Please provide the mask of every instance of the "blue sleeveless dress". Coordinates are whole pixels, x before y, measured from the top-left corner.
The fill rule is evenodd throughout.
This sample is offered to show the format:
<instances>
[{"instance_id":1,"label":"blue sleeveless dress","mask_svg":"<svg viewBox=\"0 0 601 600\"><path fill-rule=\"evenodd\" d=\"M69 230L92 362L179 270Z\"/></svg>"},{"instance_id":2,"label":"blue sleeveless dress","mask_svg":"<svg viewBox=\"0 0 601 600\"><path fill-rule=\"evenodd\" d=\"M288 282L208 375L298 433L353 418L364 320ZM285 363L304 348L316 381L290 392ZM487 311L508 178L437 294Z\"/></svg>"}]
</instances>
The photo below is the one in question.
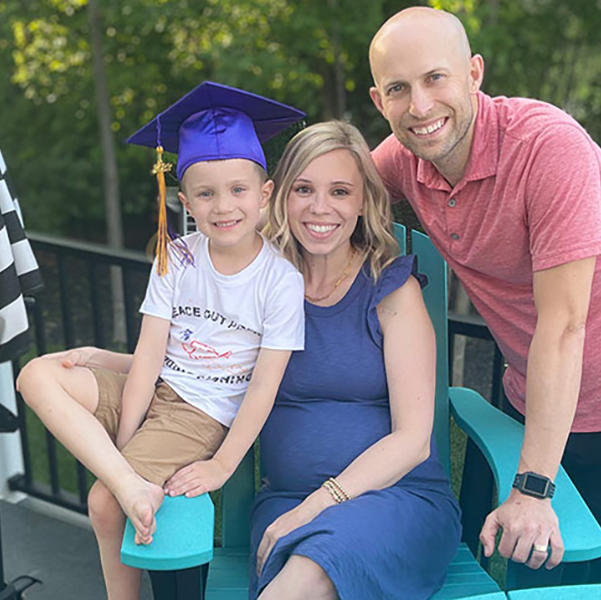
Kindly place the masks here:
<instances>
[{"instance_id":1,"label":"blue sleeveless dress","mask_svg":"<svg viewBox=\"0 0 601 600\"><path fill-rule=\"evenodd\" d=\"M424 278L416 274L414 256L398 257L385 271L374 285L364 266L342 300L332 307L320 307L306 302L306 351L293 353L278 393L274 408L261 434L261 454L264 482L253 507L251 530L251 575L250 598L255 599L259 593L279 572L291 554L307 556L321 566L333 582L341 600L427 599L443 585L447 567L456 552L461 537L460 512L433 444L429 458L392 486L383 490L368 492L350 501L326 509L311 522L293 531L278 541L268 559L260 577L255 576L256 552L265 530L276 518L295 507L329 477L337 475L360 454L392 430L382 344L383 338L375 308L383 298L404 284L412 273L424 285Z\"/></svg>"}]
</instances>

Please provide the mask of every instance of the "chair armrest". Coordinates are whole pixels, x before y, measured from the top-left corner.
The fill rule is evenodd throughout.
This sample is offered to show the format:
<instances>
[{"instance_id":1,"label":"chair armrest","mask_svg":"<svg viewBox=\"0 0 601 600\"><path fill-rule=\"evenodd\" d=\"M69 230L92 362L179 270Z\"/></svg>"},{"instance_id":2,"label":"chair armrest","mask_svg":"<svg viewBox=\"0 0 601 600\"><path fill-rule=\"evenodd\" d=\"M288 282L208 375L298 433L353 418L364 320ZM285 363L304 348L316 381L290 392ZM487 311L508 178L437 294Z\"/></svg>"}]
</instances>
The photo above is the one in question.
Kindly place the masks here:
<instances>
[{"instance_id":1,"label":"chair armrest","mask_svg":"<svg viewBox=\"0 0 601 600\"><path fill-rule=\"evenodd\" d=\"M476 444L490 465L497 487L499 504L509 496L517 469L523 440L524 426L494 407L475 391L464 388L449 388L449 395L452 414L456 422ZM601 528L562 467L560 467L555 480L556 490L552 501L552 505L558 517L565 548L564 562L587 561L601 557Z\"/></svg>"},{"instance_id":2,"label":"chair armrest","mask_svg":"<svg viewBox=\"0 0 601 600\"><path fill-rule=\"evenodd\" d=\"M150 545L136 545L134 539L135 531L129 519L126 523L121 550L121 562L129 566L149 570L175 570L192 568L210 562L213 557L214 517L214 507L208 493L191 498L183 496L172 497L166 496L156 515L157 528Z\"/></svg>"}]
</instances>

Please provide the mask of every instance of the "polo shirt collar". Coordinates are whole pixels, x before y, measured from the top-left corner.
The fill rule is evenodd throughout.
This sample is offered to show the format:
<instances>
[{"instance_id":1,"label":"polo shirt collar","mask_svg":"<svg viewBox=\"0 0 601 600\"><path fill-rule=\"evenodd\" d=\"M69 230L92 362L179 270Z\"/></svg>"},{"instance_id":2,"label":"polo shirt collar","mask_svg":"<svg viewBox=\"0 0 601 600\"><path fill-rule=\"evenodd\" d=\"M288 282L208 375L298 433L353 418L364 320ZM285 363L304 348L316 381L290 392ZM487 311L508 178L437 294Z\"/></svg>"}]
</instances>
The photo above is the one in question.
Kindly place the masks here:
<instances>
[{"instance_id":1,"label":"polo shirt collar","mask_svg":"<svg viewBox=\"0 0 601 600\"><path fill-rule=\"evenodd\" d=\"M464 176L456 187L460 186L469 181L474 181L487 178L495 175L497 171L499 142L499 136L497 122L498 118L496 108L492 98L482 92L478 92L478 109L469 161ZM418 158L417 171L417 181L428 188L446 191L451 191L452 187L431 162Z\"/></svg>"}]
</instances>

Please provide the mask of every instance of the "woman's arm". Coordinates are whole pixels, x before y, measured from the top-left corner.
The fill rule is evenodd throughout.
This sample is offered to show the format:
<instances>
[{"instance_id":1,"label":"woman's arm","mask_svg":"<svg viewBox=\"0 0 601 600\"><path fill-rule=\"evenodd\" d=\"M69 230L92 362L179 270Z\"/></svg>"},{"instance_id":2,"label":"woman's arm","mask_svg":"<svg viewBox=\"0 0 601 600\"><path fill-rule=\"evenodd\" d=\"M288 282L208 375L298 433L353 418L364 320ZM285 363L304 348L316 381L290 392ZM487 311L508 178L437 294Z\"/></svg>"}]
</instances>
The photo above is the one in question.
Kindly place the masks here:
<instances>
[{"instance_id":1,"label":"woman's arm","mask_svg":"<svg viewBox=\"0 0 601 600\"><path fill-rule=\"evenodd\" d=\"M414 278L410 277L406 284L382 300L377 310L384 338L384 354L387 377L392 424L391 433L366 450L341 473L336 478L351 497L356 497L369 490L381 489L394 484L415 467L428 458L430 450L430 439L433 426L436 370L436 344L434 331L422 297L420 286Z\"/></svg>"},{"instance_id":2,"label":"woman's arm","mask_svg":"<svg viewBox=\"0 0 601 600\"><path fill-rule=\"evenodd\" d=\"M381 489L394 484L415 467L428 458L434 411L436 360L435 334L426 309L418 282L411 276L407 283L382 300L377 309L384 338L384 354L387 376L392 424L391 433L367 449L335 478L352 499L370 490ZM320 488L305 499L298 507L283 515L268 527L259 548L257 567L259 571L277 539L310 521L326 508L336 503L326 489Z\"/></svg>"},{"instance_id":3,"label":"woman's arm","mask_svg":"<svg viewBox=\"0 0 601 600\"><path fill-rule=\"evenodd\" d=\"M116 444L119 449L123 448L135 433L145 416L153 396L156 382L165 358L166 348L171 324L169 320L144 314L142 321L141 331L123 393L121 414Z\"/></svg>"},{"instance_id":4,"label":"woman's arm","mask_svg":"<svg viewBox=\"0 0 601 600\"><path fill-rule=\"evenodd\" d=\"M290 351L267 349L261 349L246 394L229 431L223 443L212 459L207 461L197 461L177 472L165 485L165 493L174 496L184 494L189 497L196 496L222 487L233 473L259 434L273 406L277 392L291 353Z\"/></svg>"}]
</instances>

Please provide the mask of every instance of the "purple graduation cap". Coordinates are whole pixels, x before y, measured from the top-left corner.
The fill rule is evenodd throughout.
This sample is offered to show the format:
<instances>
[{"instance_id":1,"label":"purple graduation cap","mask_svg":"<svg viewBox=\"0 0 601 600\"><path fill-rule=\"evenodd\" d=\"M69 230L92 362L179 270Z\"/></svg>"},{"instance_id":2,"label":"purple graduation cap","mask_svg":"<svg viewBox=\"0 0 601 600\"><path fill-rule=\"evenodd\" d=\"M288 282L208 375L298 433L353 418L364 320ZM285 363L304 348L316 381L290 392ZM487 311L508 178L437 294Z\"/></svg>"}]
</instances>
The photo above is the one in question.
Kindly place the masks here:
<instances>
[{"instance_id":1,"label":"purple graduation cap","mask_svg":"<svg viewBox=\"0 0 601 600\"><path fill-rule=\"evenodd\" d=\"M198 162L240 158L254 161L266 169L266 161L261 145L292 124L304 118L305 113L281 103L241 90L212 82L206 81L187 94L130 137L126 142L157 149L158 160L153 169L159 184L159 228L157 252L157 271L161 275L167 272L167 247L172 238L167 229L165 174L172 166L161 159L164 150L178 154L177 176L180 180L188 167ZM179 251L186 253L180 245Z\"/></svg>"},{"instance_id":2,"label":"purple graduation cap","mask_svg":"<svg viewBox=\"0 0 601 600\"><path fill-rule=\"evenodd\" d=\"M179 180L188 167L197 162L225 159L242 158L251 160L266 168L265 158L261 145L292 124L304 118L306 113L280 103L242 90L207 81L197 87L156 117L126 141L130 143L155 148L161 146L166 150L178 154L177 173Z\"/></svg>"}]
</instances>

